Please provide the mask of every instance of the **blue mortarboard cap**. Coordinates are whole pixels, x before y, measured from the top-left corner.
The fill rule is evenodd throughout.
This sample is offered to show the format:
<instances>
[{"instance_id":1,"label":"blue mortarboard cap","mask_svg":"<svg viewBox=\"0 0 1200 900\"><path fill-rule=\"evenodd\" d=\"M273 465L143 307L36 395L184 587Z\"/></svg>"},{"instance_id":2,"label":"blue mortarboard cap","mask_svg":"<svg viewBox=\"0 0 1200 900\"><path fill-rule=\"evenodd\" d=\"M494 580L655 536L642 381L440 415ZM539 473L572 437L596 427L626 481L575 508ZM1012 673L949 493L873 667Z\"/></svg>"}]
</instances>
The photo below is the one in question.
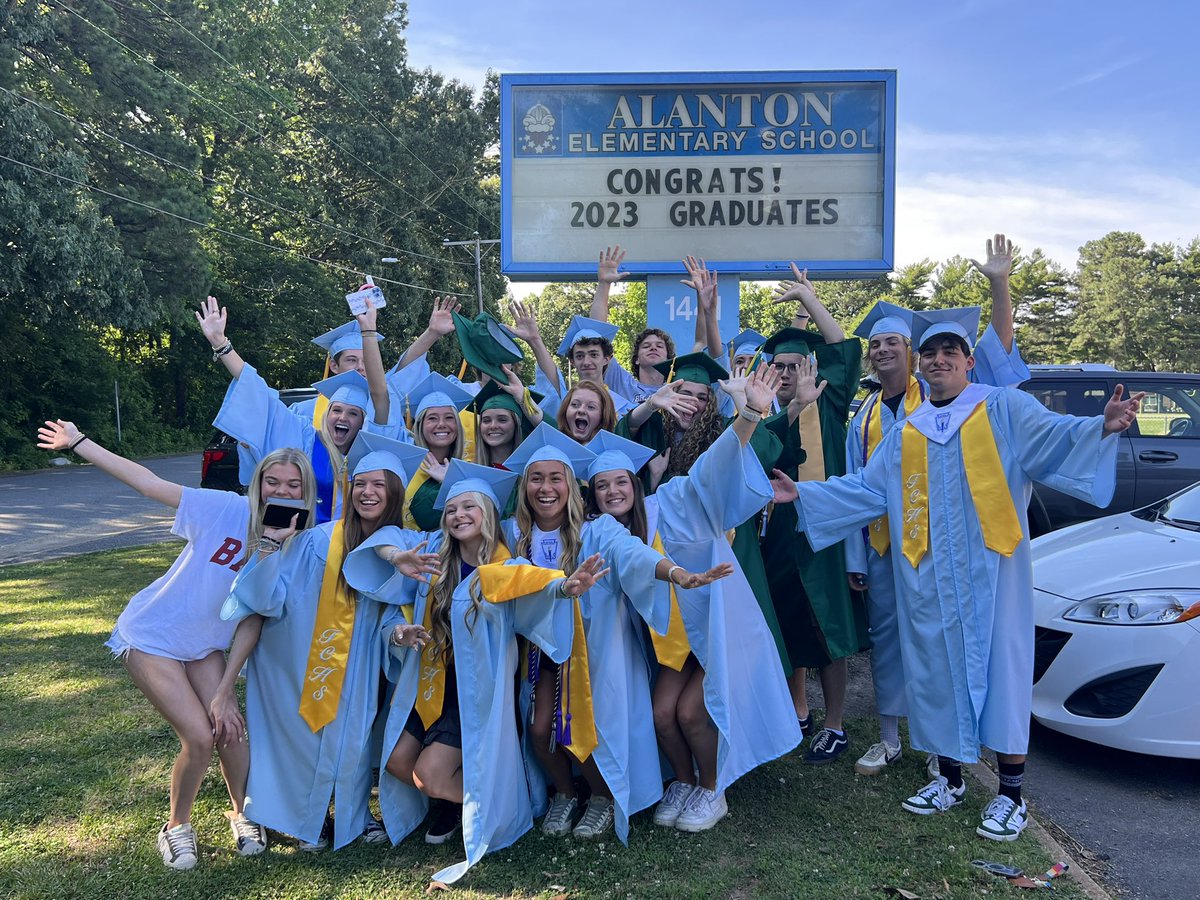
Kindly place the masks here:
<instances>
[{"instance_id":1,"label":"blue mortarboard cap","mask_svg":"<svg viewBox=\"0 0 1200 900\"><path fill-rule=\"evenodd\" d=\"M875 303L861 323L855 330L854 335L868 340L880 334L899 334L911 340L913 312L905 308L886 301L880 300Z\"/></svg>"},{"instance_id":2,"label":"blue mortarboard cap","mask_svg":"<svg viewBox=\"0 0 1200 900\"><path fill-rule=\"evenodd\" d=\"M347 469L352 477L363 472L386 470L397 474L407 486L425 458L427 451L410 443L394 440L364 430L359 432L347 455Z\"/></svg>"},{"instance_id":3,"label":"blue mortarboard cap","mask_svg":"<svg viewBox=\"0 0 1200 900\"><path fill-rule=\"evenodd\" d=\"M492 502L498 512L503 512L510 496L519 479L519 475L514 472L467 462L456 458L452 458L434 503L434 509L440 510L452 499L464 493L477 492L487 496Z\"/></svg>"},{"instance_id":4,"label":"blue mortarboard cap","mask_svg":"<svg viewBox=\"0 0 1200 900\"><path fill-rule=\"evenodd\" d=\"M311 342L323 348L330 357L335 357L340 353L346 350L361 350L363 345L360 325L356 320L352 320L318 337L314 338ZM376 334L374 338L378 341L384 340L381 335Z\"/></svg>"},{"instance_id":5,"label":"blue mortarboard cap","mask_svg":"<svg viewBox=\"0 0 1200 900\"><path fill-rule=\"evenodd\" d=\"M407 399L414 420L428 409L436 407L452 407L457 411L463 410L473 399L472 395L445 377L437 373L431 373L408 393Z\"/></svg>"},{"instance_id":6,"label":"blue mortarboard cap","mask_svg":"<svg viewBox=\"0 0 1200 900\"><path fill-rule=\"evenodd\" d=\"M952 334L963 338L972 349L976 340L981 312L980 306L936 310L917 311L912 314L912 346L919 350L922 345L931 338L940 334Z\"/></svg>"},{"instance_id":7,"label":"blue mortarboard cap","mask_svg":"<svg viewBox=\"0 0 1200 900\"><path fill-rule=\"evenodd\" d=\"M346 371L312 384L312 386L328 399L330 403L339 402L354 406L366 410L370 399L370 389L366 378L357 371Z\"/></svg>"},{"instance_id":8,"label":"blue mortarboard cap","mask_svg":"<svg viewBox=\"0 0 1200 900\"><path fill-rule=\"evenodd\" d=\"M745 355L752 355L760 350L767 340L766 336L752 329L746 329L734 337L728 344L734 357Z\"/></svg>"},{"instance_id":9,"label":"blue mortarboard cap","mask_svg":"<svg viewBox=\"0 0 1200 900\"><path fill-rule=\"evenodd\" d=\"M607 431L601 431L585 446L598 455L589 466L587 476L589 481L599 473L621 469L636 475L641 468L655 455L655 451L640 444Z\"/></svg>"},{"instance_id":10,"label":"blue mortarboard cap","mask_svg":"<svg viewBox=\"0 0 1200 900\"><path fill-rule=\"evenodd\" d=\"M572 317L566 333L557 351L558 355L564 357L568 356L572 347L578 342L585 339L604 339L610 342L615 338L619 331L619 327L610 323L577 315Z\"/></svg>"},{"instance_id":11,"label":"blue mortarboard cap","mask_svg":"<svg viewBox=\"0 0 1200 900\"><path fill-rule=\"evenodd\" d=\"M522 472L531 464L535 462L553 460L566 464L578 478L584 478L590 463L595 459L595 454L546 422L543 422L531 432L506 460L505 464L510 470Z\"/></svg>"}]
</instances>

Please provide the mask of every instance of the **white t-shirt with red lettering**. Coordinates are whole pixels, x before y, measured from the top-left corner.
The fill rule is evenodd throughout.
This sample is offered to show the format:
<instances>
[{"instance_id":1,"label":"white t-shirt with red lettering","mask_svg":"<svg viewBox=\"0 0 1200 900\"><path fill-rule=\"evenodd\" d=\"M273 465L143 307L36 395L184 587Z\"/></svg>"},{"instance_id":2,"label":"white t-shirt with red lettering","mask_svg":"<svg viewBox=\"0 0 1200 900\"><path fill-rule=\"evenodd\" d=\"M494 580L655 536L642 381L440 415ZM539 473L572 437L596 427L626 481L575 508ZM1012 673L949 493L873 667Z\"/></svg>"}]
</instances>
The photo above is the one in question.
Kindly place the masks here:
<instances>
[{"instance_id":1,"label":"white t-shirt with red lettering","mask_svg":"<svg viewBox=\"0 0 1200 900\"><path fill-rule=\"evenodd\" d=\"M232 492L184 487L171 532L188 542L166 573L134 596L120 615L107 645L119 657L130 649L181 661L197 660L229 647L237 622L223 622L218 614L243 561L249 514L248 499Z\"/></svg>"}]
</instances>

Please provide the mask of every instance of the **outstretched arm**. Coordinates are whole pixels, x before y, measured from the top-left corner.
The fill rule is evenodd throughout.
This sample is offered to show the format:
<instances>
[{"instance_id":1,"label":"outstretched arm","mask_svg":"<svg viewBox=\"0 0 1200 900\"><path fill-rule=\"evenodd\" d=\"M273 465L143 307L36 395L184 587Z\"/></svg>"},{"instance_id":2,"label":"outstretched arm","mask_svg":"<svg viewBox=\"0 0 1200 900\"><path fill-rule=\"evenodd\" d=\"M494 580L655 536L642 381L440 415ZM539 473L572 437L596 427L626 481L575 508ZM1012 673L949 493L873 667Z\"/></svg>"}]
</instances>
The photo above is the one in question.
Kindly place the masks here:
<instances>
[{"instance_id":1,"label":"outstretched arm","mask_svg":"<svg viewBox=\"0 0 1200 900\"><path fill-rule=\"evenodd\" d=\"M366 310L355 317L358 322L363 339L363 363L374 411L375 423L385 425L389 422L390 397L378 342L376 324L378 312L369 298L366 302Z\"/></svg>"},{"instance_id":2,"label":"outstretched arm","mask_svg":"<svg viewBox=\"0 0 1200 900\"><path fill-rule=\"evenodd\" d=\"M551 385L558 389L560 388L560 375L553 357L544 342L530 304L514 301L510 303L510 313L514 323L509 327L513 334L527 343L533 352L538 366Z\"/></svg>"},{"instance_id":3,"label":"outstretched arm","mask_svg":"<svg viewBox=\"0 0 1200 900\"><path fill-rule=\"evenodd\" d=\"M396 370L401 370L414 362L429 351L440 337L451 333L454 329L453 313L462 308L456 299L448 296L435 298L427 327L405 351L396 365Z\"/></svg>"},{"instance_id":4,"label":"outstretched arm","mask_svg":"<svg viewBox=\"0 0 1200 900\"><path fill-rule=\"evenodd\" d=\"M245 363L225 335L227 320L227 309L219 305L215 297L209 295L201 306L201 311L196 313L196 318L217 359L221 361L234 379L240 378Z\"/></svg>"},{"instance_id":5,"label":"outstretched arm","mask_svg":"<svg viewBox=\"0 0 1200 900\"><path fill-rule=\"evenodd\" d=\"M1014 338L1013 315L1010 290L1010 275L1013 262L1012 243L1004 234L998 233L986 242L987 260L982 264L974 259L970 260L971 265L988 279L990 287L992 306L991 324L1006 352L1011 352Z\"/></svg>"},{"instance_id":6,"label":"outstretched arm","mask_svg":"<svg viewBox=\"0 0 1200 900\"><path fill-rule=\"evenodd\" d=\"M688 279L681 280L682 284L696 291L698 311L693 352L706 349L713 358L721 358L723 351L717 318L718 278L717 273L708 271L704 261L688 256L682 262L688 274Z\"/></svg>"},{"instance_id":7,"label":"outstretched arm","mask_svg":"<svg viewBox=\"0 0 1200 900\"><path fill-rule=\"evenodd\" d=\"M182 496L183 486L164 480L147 468L133 461L106 450L90 438L85 437L72 422L62 420L48 421L38 431L38 448L46 450L63 450L72 448L77 455L151 499L173 508L178 508Z\"/></svg>"},{"instance_id":8,"label":"outstretched arm","mask_svg":"<svg viewBox=\"0 0 1200 900\"><path fill-rule=\"evenodd\" d=\"M629 272L619 273L618 269L625 256L625 252L619 246L615 245L607 248L600 254L598 266L598 281L589 312L591 318L607 322L609 315L609 297L611 288L613 284L628 277Z\"/></svg>"},{"instance_id":9,"label":"outstretched arm","mask_svg":"<svg viewBox=\"0 0 1200 900\"><path fill-rule=\"evenodd\" d=\"M762 418L770 411L772 402L775 398L781 376L776 370L768 366L760 366L746 378L742 394L744 401L738 411L739 415L731 427L743 447L747 445Z\"/></svg>"},{"instance_id":10,"label":"outstretched arm","mask_svg":"<svg viewBox=\"0 0 1200 900\"><path fill-rule=\"evenodd\" d=\"M795 281L789 285L783 285L779 288L773 301L777 304L798 301L816 325L820 333L827 343L833 344L846 340L845 332L822 303L818 300L814 287L807 277L807 269L800 271L794 262L791 266Z\"/></svg>"}]
</instances>

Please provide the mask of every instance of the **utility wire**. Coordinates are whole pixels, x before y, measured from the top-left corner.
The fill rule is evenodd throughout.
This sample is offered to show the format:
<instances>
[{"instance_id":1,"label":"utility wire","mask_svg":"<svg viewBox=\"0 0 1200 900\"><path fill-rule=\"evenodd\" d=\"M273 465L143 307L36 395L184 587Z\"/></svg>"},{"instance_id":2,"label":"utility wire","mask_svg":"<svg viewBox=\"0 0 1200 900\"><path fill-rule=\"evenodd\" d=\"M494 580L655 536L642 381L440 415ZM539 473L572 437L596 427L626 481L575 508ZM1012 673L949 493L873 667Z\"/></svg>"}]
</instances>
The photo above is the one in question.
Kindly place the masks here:
<instances>
[{"instance_id":1,"label":"utility wire","mask_svg":"<svg viewBox=\"0 0 1200 900\"><path fill-rule=\"evenodd\" d=\"M98 187L8 156L0 154L0 159L127 203L204 228L212 230L227 236L259 246L278 253L291 254L329 268L361 276L362 270L349 267L317 258L298 250L277 245L228 230L216 225L199 221ZM376 276L374 280L440 295L448 295L462 297L469 297L473 295L441 290Z\"/></svg>"}]
</instances>

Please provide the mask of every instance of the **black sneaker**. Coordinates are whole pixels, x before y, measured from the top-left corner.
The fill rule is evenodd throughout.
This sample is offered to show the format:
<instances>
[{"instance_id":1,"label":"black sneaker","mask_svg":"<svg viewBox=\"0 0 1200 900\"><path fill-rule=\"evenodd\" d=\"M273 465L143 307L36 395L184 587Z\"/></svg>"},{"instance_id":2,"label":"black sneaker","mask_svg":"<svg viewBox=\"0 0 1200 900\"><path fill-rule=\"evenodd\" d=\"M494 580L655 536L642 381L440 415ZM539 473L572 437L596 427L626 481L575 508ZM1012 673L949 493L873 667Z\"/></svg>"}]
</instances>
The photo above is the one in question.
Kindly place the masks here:
<instances>
[{"instance_id":1,"label":"black sneaker","mask_svg":"<svg viewBox=\"0 0 1200 900\"><path fill-rule=\"evenodd\" d=\"M806 762L814 764L825 764L833 762L845 752L848 746L848 735L844 732L840 735L828 728L822 728L814 737L804 757Z\"/></svg>"},{"instance_id":2,"label":"black sneaker","mask_svg":"<svg viewBox=\"0 0 1200 900\"><path fill-rule=\"evenodd\" d=\"M798 724L802 733L802 740L810 734L813 728L813 721L812 714L810 713L803 718L798 718Z\"/></svg>"},{"instance_id":3,"label":"black sneaker","mask_svg":"<svg viewBox=\"0 0 1200 900\"><path fill-rule=\"evenodd\" d=\"M439 845L447 841L461 829L462 823L462 805L445 801L442 801L432 814L430 826L425 835L425 843Z\"/></svg>"}]
</instances>

